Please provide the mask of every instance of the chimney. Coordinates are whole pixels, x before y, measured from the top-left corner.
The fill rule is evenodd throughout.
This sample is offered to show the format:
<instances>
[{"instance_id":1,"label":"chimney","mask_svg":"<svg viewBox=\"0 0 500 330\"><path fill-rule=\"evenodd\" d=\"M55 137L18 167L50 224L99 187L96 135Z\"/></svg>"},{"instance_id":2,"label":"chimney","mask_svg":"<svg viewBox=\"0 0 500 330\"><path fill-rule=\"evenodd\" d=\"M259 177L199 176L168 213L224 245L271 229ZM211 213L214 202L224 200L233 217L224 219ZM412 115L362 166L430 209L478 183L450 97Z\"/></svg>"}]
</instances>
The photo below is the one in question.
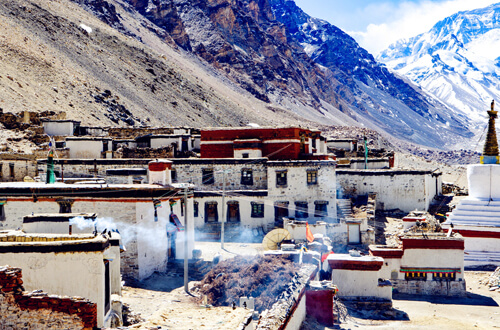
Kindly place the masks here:
<instances>
[{"instance_id":1,"label":"chimney","mask_svg":"<svg viewBox=\"0 0 500 330\"><path fill-rule=\"evenodd\" d=\"M171 176L171 172L172 162L167 160L155 160L148 164L148 173L149 184L171 185L172 183Z\"/></svg>"}]
</instances>

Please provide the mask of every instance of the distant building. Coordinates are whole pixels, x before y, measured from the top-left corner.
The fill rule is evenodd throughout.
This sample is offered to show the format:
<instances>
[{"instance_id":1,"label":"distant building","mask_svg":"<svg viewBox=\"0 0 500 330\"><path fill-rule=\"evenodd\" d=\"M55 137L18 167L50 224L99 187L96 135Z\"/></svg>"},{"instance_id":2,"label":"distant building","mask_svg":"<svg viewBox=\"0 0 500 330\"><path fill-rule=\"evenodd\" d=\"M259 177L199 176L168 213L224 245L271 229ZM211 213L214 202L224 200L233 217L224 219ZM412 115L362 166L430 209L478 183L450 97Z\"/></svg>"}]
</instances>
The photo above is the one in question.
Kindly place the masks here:
<instances>
[{"instance_id":1,"label":"distant building","mask_svg":"<svg viewBox=\"0 0 500 330\"><path fill-rule=\"evenodd\" d=\"M205 129L201 130L201 158L253 158L266 157L270 160L298 160L327 159L326 140L319 132L295 127L287 127L283 128L223 128Z\"/></svg>"},{"instance_id":2,"label":"distant building","mask_svg":"<svg viewBox=\"0 0 500 330\"><path fill-rule=\"evenodd\" d=\"M81 121L67 120L43 119L42 120L42 124L44 129L44 133L50 136L73 136L79 129Z\"/></svg>"},{"instance_id":3,"label":"distant building","mask_svg":"<svg viewBox=\"0 0 500 330\"><path fill-rule=\"evenodd\" d=\"M336 172L339 189L339 193L343 196L348 196L353 197L373 193L377 193L377 210L392 210L399 209L403 211L408 212L415 210L427 211L434 198L442 194L442 173L434 171L414 170L402 170L386 169L364 170L338 169Z\"/></svg>"}]
</instances>

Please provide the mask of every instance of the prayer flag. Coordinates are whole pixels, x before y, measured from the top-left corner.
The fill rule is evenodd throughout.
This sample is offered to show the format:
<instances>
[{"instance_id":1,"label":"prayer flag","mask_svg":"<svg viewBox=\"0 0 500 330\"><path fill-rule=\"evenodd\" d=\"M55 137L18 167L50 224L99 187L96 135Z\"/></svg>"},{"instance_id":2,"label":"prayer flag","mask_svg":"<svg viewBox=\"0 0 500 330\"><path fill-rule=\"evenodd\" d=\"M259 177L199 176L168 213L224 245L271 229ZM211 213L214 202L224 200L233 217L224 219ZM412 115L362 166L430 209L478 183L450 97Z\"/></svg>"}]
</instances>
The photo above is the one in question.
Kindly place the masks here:
<instances>
[{"instance_id":1,"label":"prayer flag","mask_svg":"<svg viewBox=\"0 0 500 330\"><path fill-rule=\"evenodd\" d=\"M309 227L308 223L306 223L306 237L308 242L312 242L314 241L314 237Z\"/></svg>"}]
</instances>

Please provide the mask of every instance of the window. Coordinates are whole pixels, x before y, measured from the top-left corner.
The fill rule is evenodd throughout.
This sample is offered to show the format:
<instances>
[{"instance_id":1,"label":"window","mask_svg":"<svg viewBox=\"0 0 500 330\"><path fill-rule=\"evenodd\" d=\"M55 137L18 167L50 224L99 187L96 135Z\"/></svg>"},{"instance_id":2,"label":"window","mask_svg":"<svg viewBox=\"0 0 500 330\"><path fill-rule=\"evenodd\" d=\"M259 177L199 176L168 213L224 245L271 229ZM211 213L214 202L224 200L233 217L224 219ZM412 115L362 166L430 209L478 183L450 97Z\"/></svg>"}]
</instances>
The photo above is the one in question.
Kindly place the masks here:
<instances>
[{"instance_id":1,"label":"window","mask_svg":"<svg viewBox=\"0 0 500 330\"><path fill-rule=\"evenodd\" d=\"M263 218L264 216L264 205L263 203L251 202L251 217L254 218Z\"/></svg>"},{"instance_id":2,"label":"window","mask_svg":"<svg viewBox=\"0 0 500 330\"><path fill-rule=\"evenodd\" d=\"M105 315L110 309L111 296L110 279L110 261L108 260L104 260L105 272L105 293L104 291L105 297Z\"/></svg>"},{"instance_id":3,"label":"window","mask_svg":"<svg viewBox=\"0 0 500 330\"><path fill-rule=\"evenodd\" d=\"M328 214L327 208L328 204L328 201L315 201L315 212L314 216L317 217L326 217Z\"/></svg>"},{"instance_id":4,"label":"window","mask_svg":"<svg viewBox=\"0 0 500 330\"><path fill-rule=\"evenodd\" d=\"M295 202L295 217L298 219L308 218L308 203L306 202Z\"/></svg>"},{"instance_id":5,"label":"window","mask_svg":"<svg viewBox=\"0 0 500 330\"><path fill-rule=\"evenodd\" d=\"M276 202L274 206L275 214L275 225L280 226L284 225L283 224L283 218L285 218L289 216L288 209L289 202L282 201L280 202Z\"/></svg>"},{"instance_id":6,"label":"window","mask_svg":"<svg viewBox=\"0 0 500 330\"><path fill-rule=\"evenodd\" d=\"M405 272L405 280L415 280L426 281L427 279L427 274L424 272Z\"/></svg>"},{"instance_id":7,"label":"window","mask_svg":"<svg viewBox=\"0 0 500 330\"><path fill-rule=\"evenodd\" d=\"M171 181L174 183L178 182L177 181L177 173L175 169L171 169Z\"/></svg>"},{"instance_id":8,"label":"window","mask_svg":"<svg viewBox=\"0 0 500 330\"><path fill-rule=\"evenodd\" d=\"M276 174L276 185L279 186L286 186L287 184L287 172L286 170L284 171L277 171Z\"/></svg>"},{"instance_id":9,"label":"window","mask_svg":"<svg viewBox=\"0 0 500 330\"><path fill-rule=\"evenodd\" d=\"M9 163L9 167L10 175L11 178L15 178L14 163Z\"/></svg>"},{"instance_id":10,"label":"window","mask_svg":"<svg viewBox=\"0 0 500 330\"><path fill-rule=\"evenodd\" d=\"M316 185L318 183L317 176L317 170L308 170L307 173L307 184L310 185Z\"/></svg>"},{"instance_id":11,"label":"window","mask_svg":"<svg viewBox=\"0 0 500 330\"><path fill-rule=\"evenodd\" d=\"M456 272L449 272L445 273L439 272L441 273L433 273L433 280L436 281L455 281L456 279Z\"/></svg>"},{"instance_id":12,"label":"window","mask_svg":"<svg viewBox=\"0 0 500 330\"><path fill-rule=\"evenodd\" d=\"M58 201L59 207L60 207L59 212L60 213L72 213L71 204L72 204L71 201Z\"/></svg>"},{"instance_id":13,"label":"window","mask_svg":"<svg viewBox=\"0 0 500 330\"><path fill-rule=\"evenodd\" d=\"M239 203L236 201L231 201L227 202L227 215L226 217L228 222L240 222L240 216L239 207Z\"/></svg>"},{"instance_id":14,"label":"window","mask_svg":"<svg viewBox=\"0 0 500 330\"><path fill-rule=\"evenodd\" d=\"M199 217L199 203L195 201L193 204L193 213L194 217Z\"/></svg>"},{"instance_id":15,"label":"window","mask_svg":"<svg viewBox=\"0 0 500 330\"><path fill-rule=\"evenodd\" d=\"M0 179L3 179L3 163L0 163Z\"/></svg>"},{"instance_id":16,"label":"window","mask_svg":"<svg viewBox=\"0 0 500 330\"><path fill-rule=\"evenodd\" d=\"M212 169L202 169L202 183L205 184L213 184L215 183L214 176L214 170Z\"/></svg>"},{"instance_id":17,"label":"window","mask_svg":"<svg viewBox=\"0 0 500 330\"><path fill-rule=\"evenodd\" d=\"M242 153L242 158L249 158L249 153Z\"/></svg>"},{"instance_id":18,"label":"window","mask_svg":"<svg viewBox=\"0 0 500 330\"><path fill-rule=\"evenodd\" d=\"M206 202L205 205L205 222L218 222L218 217L217 202Z\"/></svg>"},{"instance_id":19,"label":"window","mask_svg":"<svg viewBox=\"0 0 500 330\"><path fill-rule=\"evenodd\" d=\"M242 169L241 174L241 184L244 185L253 185L253 173L251 169Z\"/></svg>"},{"instance_id":20,"label":"window","mask_svg":"<svg viewBox=\"0 0 500 330\"><path fill-rule=\"evenodd\" d=\"M5 214L4 203L0 202L0 221L5 221L6 219Z\"/></svg>"}]
</instances>

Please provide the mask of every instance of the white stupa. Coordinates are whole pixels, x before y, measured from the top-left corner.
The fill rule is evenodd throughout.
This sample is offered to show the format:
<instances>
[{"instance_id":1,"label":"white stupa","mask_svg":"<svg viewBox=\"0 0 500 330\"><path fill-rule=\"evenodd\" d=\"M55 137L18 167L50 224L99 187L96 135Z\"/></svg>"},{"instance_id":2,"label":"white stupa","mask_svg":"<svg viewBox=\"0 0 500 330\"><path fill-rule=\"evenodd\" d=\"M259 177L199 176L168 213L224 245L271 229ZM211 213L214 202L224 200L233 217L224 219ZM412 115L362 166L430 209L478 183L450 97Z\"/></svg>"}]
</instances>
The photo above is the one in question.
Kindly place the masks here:
<instances>
[{"instance_id":1,"label":"white stupa","mask_svg":"<svg viewBox=\"0 0 500 330\"><path fill-rule=\"evenodd\" d=\"M498 145L495 128L495 120L498 112L494 110L494 100L491 105L491 111L488 111L489 117L488 132L481 160L481 164L469 165L467 169L468 176L469 196L462 200L449 216L443 227L447 228L452 227L454 232L459 232L465 239L465 251L464 260L465 266L494 265L500 266L500 170Z\"/></svg>"}]
</instances>

